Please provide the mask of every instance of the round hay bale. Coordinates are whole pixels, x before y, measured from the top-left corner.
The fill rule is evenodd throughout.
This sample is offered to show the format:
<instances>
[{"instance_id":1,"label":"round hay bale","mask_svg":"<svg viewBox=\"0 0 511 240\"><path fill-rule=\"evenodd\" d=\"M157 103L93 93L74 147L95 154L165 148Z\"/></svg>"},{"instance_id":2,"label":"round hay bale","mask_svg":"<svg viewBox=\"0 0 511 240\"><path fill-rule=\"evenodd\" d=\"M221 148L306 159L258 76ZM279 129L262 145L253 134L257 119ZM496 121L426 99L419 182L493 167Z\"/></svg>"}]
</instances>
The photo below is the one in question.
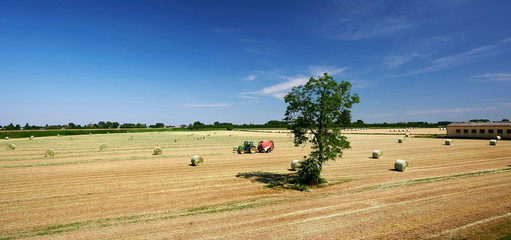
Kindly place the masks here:
<instances>
[{"instance_id":1,"label":"round hay bale","mask_svg":"<svg viewBox=\"0 0 511 240\"><path fill-rule=\"evenodd\" d=\"M60 137L60 134L57 134L57 137Z\"/></svg>"},{"instance_id":2,"label":"round hay bale","mask_svg":"<svg viewBox=\"0 0 511 240\"><path fill-rule=\"evenodd\" d=\"M301 166L301 161L299 160L293 160L291 164L291 168L294 172L295 171Z\"/></svg>"},{"instance_id":3,"label":"round hay bale","mask_svg":"<svg viewBox=\"0 0 511 240\"><path fill-rule=\"evenodd\" d=\"M9 137L5 137L6 140L9 140Z\"/></svg>"},{"instance_id":4,"label":"round hay bale","mask_svg":"<svg viewBox=\"0 0 511 240\"><path fill-rule=\"evenodd\" d=\"M162 148L160 147L156 147L154 150L154 155L162 155Z\"/></svg>"},{"instance_id":5,"label":"round hay bale","mask_svg":"<svg viewBox=\"0 0 511 240\"><path fill-rule=\"evenodd\" d=\"M398 159L398 161L397 159L394 165L395 170L400 171L406 171L406 170L408 167L408 162L405 160Z\"/></svg>"},{"instance_id":6,"label":"round hay bale","mask_svg":"<svg viewBox=\"0 0 511 240\"><path fill-rule=\"evenodd\" d=\"M89 135L92 135L92 133L89 133Z\"/></svg>"},{"instance_id":7,"label":"round hay bale","mask_svg":"<svg viewBox=\"0 0 511 240\"><path fill-rule=\"evenodd\" d=\"M174 142L178 142L178 139L176 138L175 137Z\"/></svg>"},{"instance_id":8,"label":"round hay bale","mask_svg":"<svg viewBox=\"0 0 511 240\"><path fill-rule=\"evenodd\" d=\"M404 141L404 139L402 138L398 138L398 143L403 143Z\"/></svg>"},{"instance_id":9,"label":"round hay bale","mask_svg":"<svg viewBox=\"0 0 511 240\"><path fill-rule=\"evenodd\" d=\"M453 144L453 140L451 139L446 139L445 141L445 145L452 145Z\"/></svg>"},{"instance_id":10,"label":"round hay bale","mask_svg":"<svg viewBox=\"0 0 511 240\"><path fill-rule=\"evenodd\" d=\"M201 156L197 155L196 155L192 157L191 162L192 166L199 166L203 164L203 158Z\"/></svg>"},{"instance_id":11,"label":"round hay bale","mask_svg":"<svg viewBox=\"0 0 511 240\"><path fill-rule=\"evenodd\" d=\"M409 133L407 133L406 132L405 137L409 137Z\"/></svg>"},{"instance_id":12,"label":"round hay bale","mask_svg":"<svg viewBox=\"0 0 511 240\"><path fill-rule=\"evenodd\" d=\"M46 150L44 157L54 157L55 153L56 152L52 149L47 149L49 150Z\"/></svg>"},{"instance_id":13,"label":"round hay bale","mask_svg":"<svg viewBox=\"0 0 511 240\"><path fill-rule=\"evenodd\" d=\"M490 140L490 145L496 146L497 144L497 140L493 139Z\"/></svg>"},{"instance_id":14,"label":"round hay bale","mask_svg":"<svg viewBox=\"0 0 511 240\"><path fill-rule=\"evenodd\" d=\"M12 144L8 144L7 147L8 150L15 150L16 146L15 145L11 143Z\"/></svg>"},{"instance_id":15,"label":"round hay bale","mask_svg":"<svg viewBox=\"0 0 511 240\"><path fill-rule=\"evenodd\" d=\"M28 139L31 140L35 139L34 138L34 136L32 136Z\"/></svg>"},{"instance_id":16,"label":"round hay bale","mask_svg":"<svg viewBox=\"0 0 511 240\"><path fill-rule=\"evenodd\" d=\"M501 136L496 136L496 140L501 140Z\"/></svg>"},{"instance_id":17,"label":"round hay bale","mask_svg":"<svg viewBox=\"0 0 511 240\"><path fill-rule=\"evenodd\" d=\"M104 150L108 149L108 146L106 144L102 144L100 147L100 150Z\"/></svg>"},{"instance_id":18,"label":"round hay bale","mask_svg":"<svg viewBox=\"0 0 511 240\"><path fill-rule=\"evenodd\" d=\"M380 159L382 157L383 153L379 150L374 150L372 154L372 157L378 159Z\"/></svg>"}]
</instances>

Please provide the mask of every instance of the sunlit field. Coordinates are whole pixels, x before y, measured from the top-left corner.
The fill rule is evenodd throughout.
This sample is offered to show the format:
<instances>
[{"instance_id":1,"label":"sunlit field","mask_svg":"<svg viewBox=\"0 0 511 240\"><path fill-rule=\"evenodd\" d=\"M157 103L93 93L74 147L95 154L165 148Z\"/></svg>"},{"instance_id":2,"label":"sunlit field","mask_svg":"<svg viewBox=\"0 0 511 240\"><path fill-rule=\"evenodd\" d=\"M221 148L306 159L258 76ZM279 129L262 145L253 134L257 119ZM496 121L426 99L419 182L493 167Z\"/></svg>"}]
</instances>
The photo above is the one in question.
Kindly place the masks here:
<instances>
[{"instance_id":1,"label":"sunlit field","mask_svg":"<svg viewBox=\"0 0 511 240\"><path fill-rule=\"evenodd\" d=\"M286 180L291 179L296 172L290 171L291 160L300 159L310 151L310 145L294 147L292 136L286 131L218 131L103 134L0 140L0 239L33 238L74 239L256 239L387 238L391 239L442 238L497 238L511 233L511 141L499 141L497 146L489 146L489 140L455 139L451 147L444 144L445 139L416 137L420 134L446 134L438 129L411 129L408 136L385 129L373 130L345 131L352 148L344 152L343 158L325 164L321 175L329 182L325 187L300 191L287 187ZM256 142L273 139L276 147L272 153L240 154L233 152L233 148L247 140ZM408 160L409 168L404 172L394 171L394 162L398 159ZM191 166L190 159L195 155L203 156L205 162L200 166ZM383 151L382 159L371 159L372 150ZM55 157L43 157L47 149L55 150ZM152 155L155 147L163 148L163 155ZM15 144L16 150L7 150L9 143ZM396 143L399 137L405 138L404 143ZM100 145L108 146L101 151Z\"/></svg>"}]
</instances>

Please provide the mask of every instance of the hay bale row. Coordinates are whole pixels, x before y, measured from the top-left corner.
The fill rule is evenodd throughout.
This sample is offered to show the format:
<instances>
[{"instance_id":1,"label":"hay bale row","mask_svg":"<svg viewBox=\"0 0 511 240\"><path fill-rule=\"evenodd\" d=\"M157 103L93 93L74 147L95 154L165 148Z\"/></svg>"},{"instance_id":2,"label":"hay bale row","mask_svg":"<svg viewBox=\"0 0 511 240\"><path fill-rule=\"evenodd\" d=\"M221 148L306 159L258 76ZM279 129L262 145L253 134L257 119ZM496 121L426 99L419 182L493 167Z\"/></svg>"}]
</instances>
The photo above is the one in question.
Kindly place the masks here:
<instances>
[{"instance_id":1,"label":"hay bale row","mask_svg":"<svg viewBox=\"0 0 511 240\"><path fill-rule=\"evenodd\" d=\"M203 158L201 156L197 155L196 155L192 157L191 161L191 165L194 166L199 166L203 164Z\"/></svg>"},{"instance_id":2,"label":"hay bale row","mask_svg":"<svg viewBox=\"0 0 511 240\"><path fill-rule=\"evenodd\" d=\"M47 149L49 150L46 150L44 157L54 157L55 153L56 152L52 149Z\"/></svg>"}]
</instances>

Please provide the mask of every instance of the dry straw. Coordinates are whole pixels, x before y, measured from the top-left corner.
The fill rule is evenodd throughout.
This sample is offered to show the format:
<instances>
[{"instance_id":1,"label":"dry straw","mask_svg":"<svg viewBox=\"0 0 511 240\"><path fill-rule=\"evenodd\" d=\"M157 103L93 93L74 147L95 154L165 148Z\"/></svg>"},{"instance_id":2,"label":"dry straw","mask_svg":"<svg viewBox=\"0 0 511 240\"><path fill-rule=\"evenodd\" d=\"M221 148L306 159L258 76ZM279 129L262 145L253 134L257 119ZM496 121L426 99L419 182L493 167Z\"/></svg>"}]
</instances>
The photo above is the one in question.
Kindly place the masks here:
<instances>
[{"instance_id":1,"label":"dry straw","mask_svg":"<svg viewBox=\"0 0 511 240\"><path fill-rule=\"evenodd\" d=\"M372 157L378 159L380 159L382 157L383 153L379 150L374 150L372 154Z\"/></svg>"},{"instance_id":2,"label":"dry straw","mask_svg":"<svg viewBox=\"0 0 511 240\"><path fill-rule=\"evenodd\" d=\"M199 166L203 164L203 158L201 156L197 155L196 155L192 157L191 161L191 165L194 166Z\"/></svg>"},{"instance_id":3,"label":"dry straw","mask_svg":"<svg viewBox=\"0 0 511 240\"><path fill-rule=\"evenodd\" d=\"M109 147L105 144L102 144L100 147L100 150L105 150Z\"/></svg>"},{"instance_id":4,"label":"dry straw","mask_svg":"<svg viewBox=\"0 0 511 240\"><path fill-rule=\"evenodd\" d=\"M293 160L291 164L291 168L294 172L295 171L301 166L301 164L300 160Z\"/></svg>"},{"instance_id":5,"label":"dry straw","mask_svg":"<svg viewBox=\"0 0 511 240\"><path fill-rule=\"evenodd\" d=\"M398 161L397 159L394 165L395 170L400 171L406 171L406 170L408 167L408 162L405 160L398 159Z\"/></svg>"},{"instance_id":6,"label":"dry straw","mask_svg":"<svg viewBox=\"0 0 511 240\"><path fill-rule=\"evenodd\" d=\"M56 152L52 149L47 149L49 150L46 150L44 158L45 157L54 157L55 153Z\"/></svg>"},{"instance_id":7,"label":"dry straw","mask_svg":"<svg viewBox=\"0 0 511 240\"><path fill-rule=\"evenodd\" d=\"M403 143L404 141L404 139L403 138L399 138L398 141L398 143Z\"/></svg>"},{"instance_id":8,"label":"dry straw","mask_svg":"<svg viewBox=\"0 0 511 240\"><path fill-rule=\"evenodd\" d=\"M154 155L162 155L162 148L160 147L156 147L154 150Z\"/></svg>"},{"instance_id":9,"label":"dry straw","mask_svg":"<svg viewBox=\"0 0 511 240\"><path fill-rule=\"evenodd\" d=\"M490 140L490 145L496 146L497 144L497 140L493 139Z\"/></svg>"},{"instance_id":10,"label":"dry straw","mask_svg":"<svg viewBox=\"0 0 511 240\"><path fill-rule=\"evenodd\" d=\"M9 150L15 150L16 146L15 145L11 143L12 144L8 144L7 147Z\"/></svg>"},{"instance_id":11,"label":"dry straw","mask_svg":"<svg viewBox=\"0 0 511 240\"><path fill-rule=\"evenodd\" d=\"M449 139L446 139L445 141L445 145L452 145L453 144L453 140Z\"/></svg>"}]
</instances>

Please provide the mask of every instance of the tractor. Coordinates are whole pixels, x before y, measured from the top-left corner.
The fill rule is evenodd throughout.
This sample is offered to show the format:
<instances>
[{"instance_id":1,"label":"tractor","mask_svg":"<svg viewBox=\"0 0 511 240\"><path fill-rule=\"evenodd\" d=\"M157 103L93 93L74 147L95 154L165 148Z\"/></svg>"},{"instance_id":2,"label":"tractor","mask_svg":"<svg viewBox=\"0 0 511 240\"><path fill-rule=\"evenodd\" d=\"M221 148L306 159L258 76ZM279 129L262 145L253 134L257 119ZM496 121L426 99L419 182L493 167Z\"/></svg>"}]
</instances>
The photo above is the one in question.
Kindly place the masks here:
<instances>
[{"instance_id":1,"label":"tractor","mask_svg":"<svg viewBox=\"0 0 511 240\"><path fill-rule=\"evenodd\" d=\"M237 146L239 147L232 149L238 152L239 154L243 154L247 152L250 153L255 153L256 151L256 146L254 146L253 141L245 141L243 145Z\"/></svg>"},{"instance_id":2,"label":"tractor","mask_svg":"<svg viewBox=\"0 0 511 240\"><path fill-rule=\"evenodd\" d=\"M253 141L245 141L244 144L237 147L234 147L233 151L235 151L239 153L239 154L250 153L254 153L258 152L263 153L270 153L274 148L274 142L271 140L265 140L260 142L259 142L257 146L253 145Z\"/></svg>"}]
</instances>

